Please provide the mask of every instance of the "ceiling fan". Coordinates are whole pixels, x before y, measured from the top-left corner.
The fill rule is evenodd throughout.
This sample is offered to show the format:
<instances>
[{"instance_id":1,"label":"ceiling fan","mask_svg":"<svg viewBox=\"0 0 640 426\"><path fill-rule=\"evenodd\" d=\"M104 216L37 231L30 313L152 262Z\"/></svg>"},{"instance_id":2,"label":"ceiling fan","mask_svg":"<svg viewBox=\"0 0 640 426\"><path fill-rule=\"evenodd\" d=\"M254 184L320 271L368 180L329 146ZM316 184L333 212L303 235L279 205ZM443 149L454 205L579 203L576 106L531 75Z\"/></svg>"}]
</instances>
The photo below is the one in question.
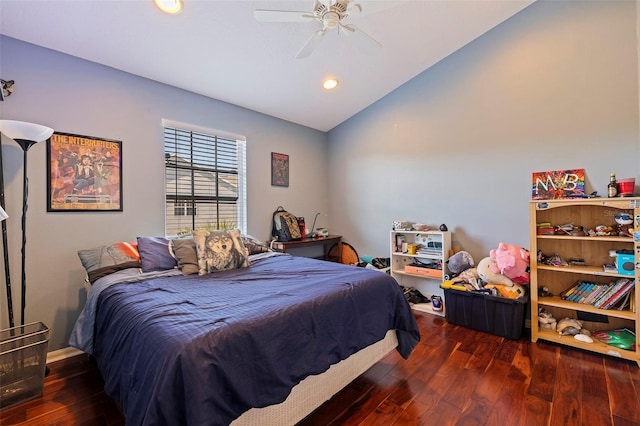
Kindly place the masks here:
<instances>
[{"instance_id":1,"label":"ceiling fan","mask_svg":"<svg viewBox=\"0 0 640 426\"><path fill-rule=\"evenodd\" d=\"M322 27L313 33L311 37L297 54L295 58L304 58L310 56L322 40L327 31L336 29L346 35L354 35L361 42L371 47L383 47L380 43L353 24L345 24L344 21L348 16L360 14L363 10L363 6L358 2L351 0L314 0L313 12L307 12L283 10L268 10L258 9L254 10L254 17L261 22L306 22L315 21L320 23Z\"/></svg>"}]
</instances>

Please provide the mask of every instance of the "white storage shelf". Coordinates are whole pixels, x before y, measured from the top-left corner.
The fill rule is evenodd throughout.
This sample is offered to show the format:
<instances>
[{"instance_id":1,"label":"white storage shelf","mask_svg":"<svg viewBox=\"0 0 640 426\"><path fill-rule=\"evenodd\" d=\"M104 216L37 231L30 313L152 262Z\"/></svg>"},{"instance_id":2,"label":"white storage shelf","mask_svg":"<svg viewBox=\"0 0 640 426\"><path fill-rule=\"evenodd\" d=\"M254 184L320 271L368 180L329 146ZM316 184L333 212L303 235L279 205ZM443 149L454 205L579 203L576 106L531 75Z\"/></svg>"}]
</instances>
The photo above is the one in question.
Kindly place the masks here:
<instances>
[{"instance_id":1,"label":"white storage shelf","mask_svg":"<svg viewBox=\"0 0 640 426\"><path fill-rule=\"evenodd\" d=\"M437 295L441 297L444 305L444 291L438 286L445 280L445 276L449 274L446 263L451 249L451 233L447 231L426 231L392 230L390 236L390 247L391 259L390 274L404 287L411 287L415 288L427 297ZM413 309L441 316L445 316L445 310L439 311L434 311L430 303L412 304ZM420 267L411 272L404 269L411 264L433 265L433 268L425 267ZM421 246L415 254L410 254L408 245L415 244Z\"/></svg>"}]
</instances>

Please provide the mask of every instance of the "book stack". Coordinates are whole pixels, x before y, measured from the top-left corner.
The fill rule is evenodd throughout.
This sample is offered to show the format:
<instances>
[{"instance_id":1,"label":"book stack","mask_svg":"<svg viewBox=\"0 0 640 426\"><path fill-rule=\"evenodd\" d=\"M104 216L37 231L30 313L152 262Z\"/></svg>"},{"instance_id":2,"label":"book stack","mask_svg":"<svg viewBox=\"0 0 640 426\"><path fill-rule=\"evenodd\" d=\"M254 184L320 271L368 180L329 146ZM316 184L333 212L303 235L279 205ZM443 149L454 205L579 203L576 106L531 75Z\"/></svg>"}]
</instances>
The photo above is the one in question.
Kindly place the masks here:
<instances>
[{"instance_id":1,"label":"book stack","mask_svg":"<svg viewBox=\"0 0 640 426\"><path fill-rule=\"evenodd\" d=\"M622 310L629 307L633 296L635 285L635 280L626 278L622 278L606 284L600 284L584 281L579 281L573 286L562 292L559 296L564 300L584 304L588 304L601 309L617 309Z\"/></svg>"}]
</instances>

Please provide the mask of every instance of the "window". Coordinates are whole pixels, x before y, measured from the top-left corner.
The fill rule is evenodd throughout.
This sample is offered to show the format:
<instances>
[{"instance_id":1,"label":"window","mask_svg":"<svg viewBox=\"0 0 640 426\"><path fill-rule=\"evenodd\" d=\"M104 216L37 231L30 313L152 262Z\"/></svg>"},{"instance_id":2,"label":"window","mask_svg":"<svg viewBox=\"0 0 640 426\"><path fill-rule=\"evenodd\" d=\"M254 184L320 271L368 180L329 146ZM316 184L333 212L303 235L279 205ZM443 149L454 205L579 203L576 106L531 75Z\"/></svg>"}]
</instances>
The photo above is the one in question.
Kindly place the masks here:
<instances>
[{"instance_id":1,"label":"window","mask_svg":"<svg viewBox=\"0 0 640 426\"><path fill-rule=\"evenodd\" d=\"M246 171L245 139L215 131L163 120L164 134L166 202L165 217L165 235L178 235L188 233L194 229L229 229L238 228L246 234Z\"/></svg>"},{"instance_id":2,"label":"window","mask_svg":"<svg viewBox=\"0 0 640 426\"><path fill-rule=\"evenodd\" d=\"M174 216L195 216L195 209L193 203L186 201L175 201L174 206Z\"/></svg>"}]
</instances>

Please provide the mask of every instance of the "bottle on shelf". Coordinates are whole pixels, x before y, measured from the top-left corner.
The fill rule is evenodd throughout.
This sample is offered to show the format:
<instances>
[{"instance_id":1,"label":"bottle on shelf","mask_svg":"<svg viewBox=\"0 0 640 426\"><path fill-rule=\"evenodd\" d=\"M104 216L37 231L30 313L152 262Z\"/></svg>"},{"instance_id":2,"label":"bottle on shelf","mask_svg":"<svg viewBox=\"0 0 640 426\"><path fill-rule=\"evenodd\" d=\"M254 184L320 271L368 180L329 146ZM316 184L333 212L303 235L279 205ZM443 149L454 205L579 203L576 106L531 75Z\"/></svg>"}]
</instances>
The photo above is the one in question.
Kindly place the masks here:
<instances>
[{"instance_id":1,"label":"bottle on shelf","mask_svg":"<svg viewBox=\"0 0 640 426\"><path fill-rule=\"evenodd\" d=\"M609 198L613 198L617 196L618 194L618 188L616 180L616 177L614 173L610 173L610 181L607 188L608 192L608 196Z\"/></svg>"}]
</instances>

